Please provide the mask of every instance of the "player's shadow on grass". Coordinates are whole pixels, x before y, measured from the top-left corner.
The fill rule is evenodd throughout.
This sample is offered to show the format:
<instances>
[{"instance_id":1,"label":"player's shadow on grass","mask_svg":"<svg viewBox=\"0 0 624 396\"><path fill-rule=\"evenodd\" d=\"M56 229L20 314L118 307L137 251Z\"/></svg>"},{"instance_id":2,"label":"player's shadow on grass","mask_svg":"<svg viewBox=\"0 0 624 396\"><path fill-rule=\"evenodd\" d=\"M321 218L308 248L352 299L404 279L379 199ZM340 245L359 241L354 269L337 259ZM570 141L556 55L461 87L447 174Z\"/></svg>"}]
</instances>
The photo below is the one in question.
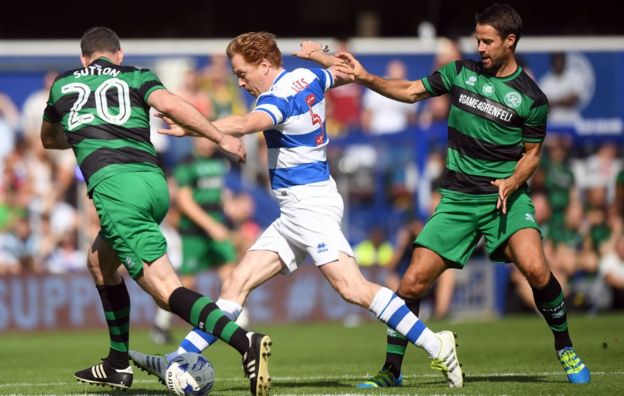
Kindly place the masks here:
<instances>
[{"instance_id":1,"label":"player's shadow on grass","mask_svg":"<svg viewBox=\"0 0 624 396\"><path fill-rule=\"evenodd\" d=\"M546 376L526 374L527 375L516 374L514 375L494 375L490 376L486 375L472 376L466 376L465 382L468 383L492 383L490 382L503 383L507 382L512 383L556 383L560 381L555 378Z\"/></svg>"},{"instance_id":2,"label":"player's shadow on grass","mask_svg":"<svg viewBox=\"0 0 624 396\"><path fill-rule=\"evenodd\" d=\"M123 391L115 391L105 390L91 391L87 393L89 394L117 396L126 396L157 395L165 395L169 396L170 395L166 389L160 390L148 389L133 388Z\"/></svg>"},{"instance_id":3,"label":"player's shadow on grass","mask_svg":"<svg viewBox=\"0 0 624 396\"><path fill-rule=\"evenodd\" d=\"M274 390L277 389L299 388L306 387L323 387L327 388L331 387L335 388L337 387L352 388L354 385L342 382L329 380L325 381L317 380L313 380L305 381L307 380L289 381L285 381L280 380L276 381L273 381L270 388ZM249 391L249 387L233 386L229 386L221 389L224 391L241 391L241 395L242 394Z\"/></svg>"}]
</instances>

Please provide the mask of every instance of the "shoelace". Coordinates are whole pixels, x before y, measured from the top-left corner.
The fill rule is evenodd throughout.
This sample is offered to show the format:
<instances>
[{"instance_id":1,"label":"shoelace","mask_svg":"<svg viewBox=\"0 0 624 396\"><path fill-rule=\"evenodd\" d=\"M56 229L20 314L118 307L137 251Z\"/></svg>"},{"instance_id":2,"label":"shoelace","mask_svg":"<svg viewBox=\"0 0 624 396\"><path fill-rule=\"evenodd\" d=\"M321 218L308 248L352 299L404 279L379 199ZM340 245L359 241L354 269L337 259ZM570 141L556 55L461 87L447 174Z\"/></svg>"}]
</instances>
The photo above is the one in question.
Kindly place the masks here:
<instances>
[{"instance_id":1,"label":"shoelace","mask_svg":"<svg viewBox=\"0 0 624 396\"><path fill-rule=\"evenodd\" d=\"M578 365L580 362L575 352L571 350L566 350L561 356L561 360L563 364L565 369L575 369Z\"/></svg>"},{"instance_id":2,"label":"shoelace","mask_svg":"<svg viewBox=\"0 0 624 396\"><path fill-rule=\"evenodd\" d=\"M433 360L432 358L431 368L434 369L439 370L444 372L448 372L448 368L445 362L440 358L434 358Z\"/></svg>"},{"instance_id":3,"label":"shoelace","mask_svg":"<svg viewBox=\"0 0 624 396\"><path fill-rule=\"evenodd\" d=\"M386 368L384 368L367 382L381 383L385 385L389 385L385 382L389 381L392 384L394 384L395 380L394 374L392 373L390 369Z\"/></svg>"}]
</instances>

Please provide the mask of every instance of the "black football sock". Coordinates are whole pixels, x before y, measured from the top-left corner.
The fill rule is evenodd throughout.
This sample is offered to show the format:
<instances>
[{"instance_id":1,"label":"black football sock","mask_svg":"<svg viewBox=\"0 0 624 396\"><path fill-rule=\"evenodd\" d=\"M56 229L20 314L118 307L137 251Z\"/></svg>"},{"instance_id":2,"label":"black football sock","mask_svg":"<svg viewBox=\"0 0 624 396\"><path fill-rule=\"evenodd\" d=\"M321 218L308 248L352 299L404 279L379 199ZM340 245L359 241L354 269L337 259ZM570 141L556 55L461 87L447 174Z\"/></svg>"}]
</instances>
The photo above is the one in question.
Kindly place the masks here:
<instances>
[{"instance_id":1,"label":"black football sock","mask_svg":"<svg viewBox=\"0 0 624 396\"><path fill-rule=\"evenodd\" d=\"M101 300L105 318L109 329L110 345L109 355L106 360L112 368L121 369L126 369L129 365L128 356L130 312L130 300L127 289L123 280L120 284L111 286L107 285L101 286L96 286L98 292Z\"/></svg>"}]
</instances>

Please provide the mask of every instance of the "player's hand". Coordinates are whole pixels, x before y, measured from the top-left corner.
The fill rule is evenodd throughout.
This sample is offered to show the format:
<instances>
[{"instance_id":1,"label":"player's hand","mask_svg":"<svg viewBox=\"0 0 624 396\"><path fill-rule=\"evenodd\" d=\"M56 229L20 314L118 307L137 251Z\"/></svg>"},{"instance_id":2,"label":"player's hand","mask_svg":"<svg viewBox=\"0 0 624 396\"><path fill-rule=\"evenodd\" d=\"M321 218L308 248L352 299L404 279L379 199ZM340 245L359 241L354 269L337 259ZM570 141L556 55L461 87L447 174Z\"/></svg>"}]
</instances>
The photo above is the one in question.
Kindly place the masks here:
<instances>
[{"instance_id":1,"label":"player's hand","mask_svg":"<svg viewBox=\"0 0 624 396\"><path fill-rule=\"evenodd\" d=\"M163 129L165 128L158 129L158 133L161 134L173 136L178 137L183 137L189 135L194 135L194 134L186 130L179 125L174 122L173 120L161 113L155 115L160 118L167 123L169 129Z\"/></svg>"},{"instance_id":2,"label":"player's hand","mask_svg":"<svg viewBox=\"0 0 624 396\"><path fill-rule=\"evenodd\" d=\"M347 65L351 69L351 73L356 81L361 80L369 73L367 71L355 57L351 54L347 52L340 52L336 54L336 57L344 61L343 65Z\"/></svg>"},{"instance_id":3,"label":"player's hand","mask_svg":"<svg viewBox=\"0 0 624 396\"><path fill-rule=\"evenodd\" d=\"M311 41L302 41L300 44L300 49L291 54L302 59L310 59L312 53L317 52L324 52L324 53L328 52L328 46L321 46L321 44L314 41Z\"/></svg>"},{"instance_id":4,"label":"player's hand","mask_svg":"<svg viewBox=\"0 0 624 396\"><path fill-rule=\"evenodd\" d=\"M238 159L239 163L243 164L246 159L246 151L245 147L240 139L229 135L224 134L218 144L221 149L227 153L234 155Z\"/></svg>"},{"instance_id":5,"label":"player's hand","mask_svg":"<svg viewBox=\"0 0 624 396\"><path fill-rule=\"evenodd\" d=\"M335 72L338 76L339 75L342 80L345 80L349 82L354 82L356 78L354 74L353 69L350 65L343 61L340 61L332 66L332 68ZM340 58L335 58L338 59Z\"/></svg>"},{"instance_id":6,"label":"player's hand","mask_svg":"<svg viewBox=\"0 0 624 396\"><path fill-rule=\"evenodd\" d=\"M502 210L502 213L505 214L507 213L507 198L518 188L508 179L496 179L490 183L498 188L498 197L496 207L497 210Z\"/></svg>"},{"instance_id":7,"label":"player's hand","mask_svg":"<svg viewBox=\"0 0 624 396\"><path fill-rule=\"evenodd\" d=\"M206 232L213 240L218 241L224 241L229 239L229 230L224 226L220 224L215 224L211 226L209 230L206 230Z\"/></svg>"}]
</instances>

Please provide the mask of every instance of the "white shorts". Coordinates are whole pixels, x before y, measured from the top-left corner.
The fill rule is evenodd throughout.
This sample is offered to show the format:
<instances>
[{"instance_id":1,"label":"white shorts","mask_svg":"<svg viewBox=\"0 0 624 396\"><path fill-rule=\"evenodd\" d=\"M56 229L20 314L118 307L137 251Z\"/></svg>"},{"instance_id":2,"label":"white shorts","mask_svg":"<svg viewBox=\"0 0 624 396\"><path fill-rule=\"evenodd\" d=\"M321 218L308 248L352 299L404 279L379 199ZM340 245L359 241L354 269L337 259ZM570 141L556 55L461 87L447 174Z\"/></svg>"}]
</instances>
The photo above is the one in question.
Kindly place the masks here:
<instances>
[{"instance_id":1,"label":"white shorts","mask_svg":"<svg viewBox=\"0 0 624 396\"><path fill-rule=\"evenodd\" d=\"M354 257L354 253L343 233L341 225L344 208L342 197L337 192L326 195L299 199L293 196L280 202L280 217L273 222L263 233L249 250L267 250L276 252L286 265L286 272L293 273L309 254L312 258L316 266L320 266L338 260L339 251Z\"/></svg>"}]
</instances>

